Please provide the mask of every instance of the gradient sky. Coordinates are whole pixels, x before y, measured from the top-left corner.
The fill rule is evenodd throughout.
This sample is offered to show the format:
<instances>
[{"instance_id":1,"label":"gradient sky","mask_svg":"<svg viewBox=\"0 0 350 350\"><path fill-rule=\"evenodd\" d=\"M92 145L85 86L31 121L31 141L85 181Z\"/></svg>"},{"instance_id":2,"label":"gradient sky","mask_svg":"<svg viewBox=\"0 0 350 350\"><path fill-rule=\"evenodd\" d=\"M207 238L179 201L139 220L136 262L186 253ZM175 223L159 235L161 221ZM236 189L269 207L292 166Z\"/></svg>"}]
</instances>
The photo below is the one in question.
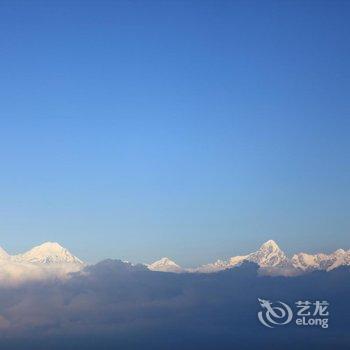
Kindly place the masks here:
<instances>
[{"instance_id":1,"label":"gradient sky","mask_svg":"<svg viewBox=\"0 0 350 350\"><path fill-rule=\"evenodd\" d=\"M149 262L163 256L169 256L183 265L194 265L254 250L263 242L272 238L288 253L299 251L331 251L340 247L350 249L350 119L350 42L349 1L25 1L2 0L0 4L0 184L0 245L13 254L48 240L58 241L84 260L94 262L107 257L126 259L135 262Z\"/></svg>"}]
</instances>

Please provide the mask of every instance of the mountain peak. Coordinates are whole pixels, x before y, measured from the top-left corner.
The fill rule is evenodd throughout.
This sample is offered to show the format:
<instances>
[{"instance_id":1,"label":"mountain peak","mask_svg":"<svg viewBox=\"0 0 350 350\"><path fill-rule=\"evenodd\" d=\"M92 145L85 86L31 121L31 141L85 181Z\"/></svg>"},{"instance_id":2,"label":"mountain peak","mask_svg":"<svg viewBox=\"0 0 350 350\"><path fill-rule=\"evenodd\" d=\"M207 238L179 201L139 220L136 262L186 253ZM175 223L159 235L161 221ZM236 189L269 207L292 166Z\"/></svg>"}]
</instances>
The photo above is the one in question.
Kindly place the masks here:
<instances>
[{"instance_id":1,"label":"mountain peak","mask_svg":"<svg viewBox=\"0 0 350 350\"><path fill-rule=\"evenodd\" d=\"M160 261L167 264L168 263L174 263L172 260L167 257L164 257L159 260Z\"/></svg>"},{"instance_id":2,"label":"mountain peak","mask_svg":"<svg viewBox=\"0 0 350 350\"><path fill-rule=\"evenodd\" d=\"M82 261L70 253L66 248L62 247L59 243L55 242L45 242L40 245L33 248L27 252L18 256L19 259L24 261L36 263L54 264L61 263L70 263L83 264Z\"/></svg>"},{"instance_id":3,"label":"mountain peak","mask_svg":"<svg viewBox=\"0 0 350 350\"><path fill-rule=\"evenodd\" d=\"M151 270L155 271L172 272L181 272L182 270L182 268L180 266L170 259L166 257L164 257L148 265L148 268Z\"/></svg>"},{"instance_id":4,"label":"mountain peak","mask_svg":"<svg viewBox=\"0 0 350 350\"><path fill-rule=\"evenodd\" d=\"M259 249L263 249L276 250L280 250L280 249L278 245L275 241L270 239L270 240L267 241L261 245Z\"/></svg>"},{"instance_id":5,"label":"mountain peak","mask_svg":"<svg viewBox=\"0 0 350 350\"><path fill-rule=\"evenodd\" d=\"M59 243L55 242L48 241L43 243L38 246L37 246L32 249L36 248L39 249L39 248L43 250L47 250L56 251L64 249Z\"/></svg>"},{"instance_id":6,"label":"mountain peak","mask_svg":"<svg viewBox=\"0 0 350 350\"><path fill-rule=\"evenodd\" d=\"M284 253L279 247L276 242L272 240L268 240L268 241L262 244L258 250L254 253L249 254L246 260L256 263L261 267L285 267L288 263L288 259Z\"/></svg>"},{"instance_id":7,"label":"mountain peak","mask_svg":"<svg viewBox=\"0 0 350 350\"><path fill-rule=\"evenodd\" d=\"M160 259L151 264L151 266L179 266L176 263L167 257L164 257Z\"/></svg>"}]
</instances>

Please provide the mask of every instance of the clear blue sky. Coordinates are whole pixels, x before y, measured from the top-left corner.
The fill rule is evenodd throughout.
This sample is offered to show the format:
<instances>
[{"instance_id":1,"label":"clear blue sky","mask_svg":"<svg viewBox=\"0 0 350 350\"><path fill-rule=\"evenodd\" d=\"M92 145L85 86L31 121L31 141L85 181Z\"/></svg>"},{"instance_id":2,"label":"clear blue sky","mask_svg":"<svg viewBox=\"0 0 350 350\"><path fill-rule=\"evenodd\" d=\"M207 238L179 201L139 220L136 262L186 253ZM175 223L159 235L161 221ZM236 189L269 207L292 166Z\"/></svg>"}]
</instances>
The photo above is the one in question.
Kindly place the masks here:
<instances>
[{"instance_id":1,"label":"clear blue sky","mask_svg":"<svg viewBox=\"0 0 350 350\"><path fill-rule=\"evenodd\" d=\"M256 249L263 241L272 238L288 253L299 251L330 251L339 247L350 249L350 118L350 21L350 1L8 1L0 2L0 184L0 244L14 254L47 240L57 241L85 260L94 262L106 257L127 259L136 262L149 262L163 256L171 257L183 265L194 265Z\"/></svg>"}]
</instances>

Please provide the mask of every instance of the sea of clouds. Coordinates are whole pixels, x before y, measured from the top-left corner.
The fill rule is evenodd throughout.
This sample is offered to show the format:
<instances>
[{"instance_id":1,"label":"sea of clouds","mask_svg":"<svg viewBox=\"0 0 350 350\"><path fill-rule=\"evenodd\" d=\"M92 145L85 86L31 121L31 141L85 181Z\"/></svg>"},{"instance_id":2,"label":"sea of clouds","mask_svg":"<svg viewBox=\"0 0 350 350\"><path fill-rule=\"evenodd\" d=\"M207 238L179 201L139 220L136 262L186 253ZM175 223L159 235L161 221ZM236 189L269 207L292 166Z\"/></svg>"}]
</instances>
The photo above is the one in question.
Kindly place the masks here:
<instances>
[{"instance_id":1,"label":"sea of clouds","mask_svg":"<svg viewBox=\"0 0 350 350\"><path fill-rule=\"evenodd\" d=\"M211 274L177 274L151 271L141 265L134 265L113 260L107 260L98 264L86 267L79 271L70 273L63 278L57 276L42 280L42 267L19 265L17 283L4 283L6 274L14 271L1 271L0 300L0 347L4 349L85 349L228 349L270 349L271 341L286 349L295 349L289 338L298 337L298 349L349 348L350 307L347 302L350 291L350 271L348 266L329 272L318 272L296 277L275 277L259 275L257 264L248 263L234 269ZM328 300L331 304L331 319L329 329L302 329L291 325L274 330L268 329L257 322L257 313L260 309L258 298L281 300L291 303L300 299L313 299ZM39 278L33 279L32 273ZM25 273L29 274L26 281Z\"/></svg>"}]
</instances>

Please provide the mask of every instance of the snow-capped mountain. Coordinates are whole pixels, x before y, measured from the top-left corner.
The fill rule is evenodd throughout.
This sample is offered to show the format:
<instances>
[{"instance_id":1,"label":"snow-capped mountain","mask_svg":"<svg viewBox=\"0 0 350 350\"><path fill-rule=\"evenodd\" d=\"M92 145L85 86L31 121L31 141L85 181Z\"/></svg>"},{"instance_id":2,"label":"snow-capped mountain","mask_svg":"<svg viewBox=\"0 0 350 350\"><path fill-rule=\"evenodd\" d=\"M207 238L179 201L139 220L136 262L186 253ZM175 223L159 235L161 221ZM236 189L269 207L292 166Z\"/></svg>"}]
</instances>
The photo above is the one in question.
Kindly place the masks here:
<instances>
[{"instance_id":1,"label":"snow-capped mountain","mask_svg":"<svg viewBox=\"0 0 350 350\"><path fill-rule=\"evenodd\" d=\"M340 249L331 254L325 254L321 253L313 255L304 253L295 254L290 260L283 251L279 247L275 241L269 240L261 245L257 251L246 255L233 256L227 260L217 260L216 262L203 265L197 268L185 269L181 271L207 273L216 272L241 265L245 261L253 262L260 266L261 273L271 275L287 275L291 276L310 271L317 270L322 270L329 271L343 265L350 265L350 250L347 251Z\"/></svg>"},{"instance_id":2,"label":"snow-capped mountain","mask_svg":"<svg viewBox=\"0 0 350 350\"><path fill-rule=\"evenodd\" d=\"M220 271L234 266L234 265L230 266L228 262L223 260L220 260L220 259L212 263L206 264L198 267L196 268L188 269L189 272L195 272L208 273ZM239 265L238 261L235 265ZM244 260L243 258L242 261Z\"/></svg>"},{"instance_id":3,"label":"snow-capped mountain","mask_svg":"<svg viewBox=\"0 0 350 350\"><path fill-rule=\"evenodd\" d=\"M303 253L296 254L291 258L292 266L303 271L322 270L329 271L343 265L350 265L350 250L346 251L342 249L338 249L338 250L330 254L326 254L320 253L312 255L311 254Z\"/></svg>"},{"instance_id":4,"label":"snow-capped mountain","mask_svg":"<svg viewBox=\"0 0 350 350\"><path fill-rule=\"evenodd\" d=\"M50 264L84 264L81 260L73 255L65 248L55 242L47 242L35 247L23 254L20 254L13 257L16 261L22 261L31 263Z\"/></svg>"},{"instance_id":5,"label":"snow-capped mountain","mask_svg":"<svg viewBox=\"0 0 350 350\"><path fill-rule=\"evenodd\" d=\"M319 253L314 255L305 253L301 253L295 254L290 260L286 255L279 247L275 241L269 240L261 245L258 250L250 254L234 256L226 260L217 260L216 262L203 265L197 268L183 268L175 262L170 259L165 257L146 266L152 271L171 272L179 273L184 272L200 272L205 273L216 272L241 265L244 261L253 262L260 266L260 273L272 275L294 275L316 270L322 270L329 271L344 265L350 265L350 250L347 251L340 249L330 254ZM10 255L0 246L0 282L14 281L19 282L49 278L66 277L72 272L76 272L82 270L86 265L78 258L72 254L65 248L54 242L46 242L22 254Z\"/></svg>"},{"instance_id":6,"label":"snow-capped mountain","mask_svg":"<svg viewBox=\"0 0 350 350\"><path fill-rule=\"evenodd\" d=\"M165 257L148 265L147 265L149 269L153 271L170 272L174 272L178 273L180 272L184 272L184 269L182 268L177 264L173 261L166 257Z\"/></svg>"},{"instance_id":7,"label":"snow-capped mountain","mask_svg":"<svg viewBox=\"0 0 350 350\"><path fill-rule=\"evenodd\" d=\"M73 255L66 249L57 243L47 242L22 254L14 255L9 255L4 249L0 248L0 284L7 284L12 285L30 281L34 281L55 278L66 278L70 273L79 271L86 266L82 261Z\"/></svg>"},{"instance_id":8,"label":"snow-capped mountain","mask_svg":"<svg viewBox=\"0 0 350 350\"><path fill-rule=\"evenodd\" d=\"M261 267L286 267L288 264L288 259L285 254L273 240L270 240L261 245L258 251L255 252L248 255L245 260L256 263Z\"/></svg>"},{"instance_id":9,"label":"snow-capped mountain","mask_svg":"<svg viewBox=\"0 0 350 350\"><path fill-rule=\"evenodd\" d=\"M208 273L222 270L240 265L244 261L248 261L256 263L261 267L283 267L287 266L289 262L288 259L284 253L273 240L270 240L261 245L261 246L257 251L246 255L237 256L231 257L228 261L218 260L216 262L203 265L197 268L186 269L181 267L173 261L167 258L163 258L149 265L148 268L155 271L178 272L201 272Z\"/></svg>"},{"instance_id":10,"label":"snow-capped mountain","mask_svg":"<svg viewBox=\"0 0 350 350\"><path fill-rule=\"evenodd\" d=\"M234 267L240 265L244 261L253 262L257 264L262 268L268 268L272 267L277 268L287 267L289 265L289 261L287 257L283 251L279 247L275 241L269 240L260 246L260 248L255 252L245 255L231 257L228 261L218 260L215 263L204 265L194 270L198 272L212 272L219 271L225 269Z\"/></svg>"}]
</instances>

